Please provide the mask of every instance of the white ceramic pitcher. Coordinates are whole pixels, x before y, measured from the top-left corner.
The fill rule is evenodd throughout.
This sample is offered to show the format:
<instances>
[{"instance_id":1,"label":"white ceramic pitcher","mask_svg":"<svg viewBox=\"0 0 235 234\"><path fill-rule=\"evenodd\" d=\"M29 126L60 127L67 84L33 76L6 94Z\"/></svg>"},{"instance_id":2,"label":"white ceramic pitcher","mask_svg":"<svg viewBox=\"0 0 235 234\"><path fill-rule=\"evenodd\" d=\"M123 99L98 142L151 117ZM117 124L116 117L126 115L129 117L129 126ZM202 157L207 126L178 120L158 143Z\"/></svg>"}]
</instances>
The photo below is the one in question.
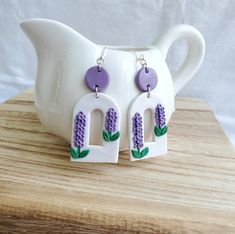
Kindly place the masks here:
<instances>
[{"instance_id":1,"label":"white ceramic pitcher","mask_svg":"<svg viewBox=\"0 0 235 234\"><path fill-rule=\"evenodd\" d=\"M20 24L23 30L31 40L36 50L38 58L38 68L35 89L35 103L37 112L41 122L48 130L70 142L72 126L72 114L75 103L84 95L91 92L86 86L84 80L84 76L89 67L96 65L96 59L99 57L104 46L98 45L85 38L80 34L64 24L52 20L44 19L30 19ZM174 96L192 77L199 68L204 57L205 43L201 33L193 27L188 25L178 25L164 33L158 38L154 42L151 46L144 48L138 48L107 46L105 53L105 57L104 68L108 71L110 78L109 87L104 91L116 100L121 110L121 130L120 149L128 149L128 134L127 122L128 108L131 103L140 92L137 88L134 81L136 73L140 67L136 59L136 54L143 55L147 62L148 66L154 69L158 76L158 85L152 92L157 92L166 104L165 108L172 113L174 110ZM188 43L188 50L186 58L182 65L176 73L171 76L165 60L169 49L174 42L179 39L185 39ZM99 116L97 116L97 124L101 126L102 122L98 120Z\"/></svg>"}]
</instances>

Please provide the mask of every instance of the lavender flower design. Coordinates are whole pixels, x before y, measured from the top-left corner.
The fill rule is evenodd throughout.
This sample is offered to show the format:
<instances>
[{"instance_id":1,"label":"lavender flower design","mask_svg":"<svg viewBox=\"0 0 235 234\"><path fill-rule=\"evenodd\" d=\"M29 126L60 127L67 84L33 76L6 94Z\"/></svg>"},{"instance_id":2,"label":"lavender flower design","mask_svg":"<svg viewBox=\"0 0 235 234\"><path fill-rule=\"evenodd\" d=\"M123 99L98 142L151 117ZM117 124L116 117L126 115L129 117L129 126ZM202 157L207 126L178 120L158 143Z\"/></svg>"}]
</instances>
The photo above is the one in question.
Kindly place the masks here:
<instances>
[{"instance_id":1,"label":"lavender flower design","mask_svg":"<svg viewBox=\"0 0 235 234\"><path fill-rule=\"evenodd\" d=\"M108 142L117 140L120 136L120 132L116 130L117 117L118 118L116 111L112 108L108 108L110 109L106 112L105 121L105 130L103 130L103 136L104 140Z\"/></svg>"},{"instance_id":2,"label":"lavender flower design","mask_svg":"<svg viewBox=\"0 0 235 234\"><path fill-rule=\"evenodd\" d=\"M84 113L80 111L76 116L75 120L74 124L75 123L74 127L73 131L74 129L74 139L73 137L74 142L74 146L82 148L84 145L84 135L86 123L86 117Z\"/></svg>"},{"instance_id":3,"label":"lavender flower design","mask_svg":"<svg viewBox=\"0 0 235 234\"><path fill-rule=\"evenodd\" d=\"M160 104L158 104L155 109L155 121L156 125L154 129L154 132L157 137L158 135L158 137L163 135L167 133L168 127L166 124L165 114L165 110L163 106Z\"/></svg>"},{"instance_id":4,"label":"lavender flower design","mask_svg":"<svg viewBox=\"0 0 235 234\"><path fill-rule=\"evenodd\" d=\"M73 136L73 145L76 147L72 147L70 150L71 157L75 159L82 158L86 157L89 153L89 150L85 150L81 151L81 147L82 149L84 146L84 141L86 122L86 115L85 115L82 111L78 112L74 121Z\"/></svg>"},{"instance_id":5,"label":"lavender flower design","mask_svg":"<svg viewBox=\"0 0 235 234\"><path fill-rule=\"evenodd\" d=\"M134 117L132 118L132 122L133 140L133 148L135 148L136 150L133 149L132 152L132 156L135 158L142 158L148 154L150 148L146 147L142 150L140 150L144 147L143 136L143 121L141 116L139 113L135 113Z\"/></svg>"}]
</instances>

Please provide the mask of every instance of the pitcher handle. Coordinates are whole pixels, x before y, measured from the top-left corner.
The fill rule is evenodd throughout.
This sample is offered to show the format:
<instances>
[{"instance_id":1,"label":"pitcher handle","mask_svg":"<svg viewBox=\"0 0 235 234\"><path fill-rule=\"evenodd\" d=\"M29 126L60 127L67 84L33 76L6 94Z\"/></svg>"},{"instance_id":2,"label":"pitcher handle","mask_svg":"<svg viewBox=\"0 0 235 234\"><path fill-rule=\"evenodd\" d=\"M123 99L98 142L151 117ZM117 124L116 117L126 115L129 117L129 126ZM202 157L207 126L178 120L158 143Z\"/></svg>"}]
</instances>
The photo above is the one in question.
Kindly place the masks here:
<instances>
[{"instance_id":1,"label":"pitcher handle","mask_svg":"<svg viewBox=\"0 0 235 234\"><path fill-rule=\"evenodd\" d=\"M177 71L172 76L173 81L174 85L174 93L177 94L186 84L193 76L196 73L200 66L204 57L205 47L205 43L204 39L202 35L198 30L191 26L182 24L183 25L177 25L164 33L152 44L159 48L164 59L166 59L167 54L171 46L176 40L181 39L186 39L188 46L188 50L187 55L183 63Z\"/></svg>"}]
</instances>

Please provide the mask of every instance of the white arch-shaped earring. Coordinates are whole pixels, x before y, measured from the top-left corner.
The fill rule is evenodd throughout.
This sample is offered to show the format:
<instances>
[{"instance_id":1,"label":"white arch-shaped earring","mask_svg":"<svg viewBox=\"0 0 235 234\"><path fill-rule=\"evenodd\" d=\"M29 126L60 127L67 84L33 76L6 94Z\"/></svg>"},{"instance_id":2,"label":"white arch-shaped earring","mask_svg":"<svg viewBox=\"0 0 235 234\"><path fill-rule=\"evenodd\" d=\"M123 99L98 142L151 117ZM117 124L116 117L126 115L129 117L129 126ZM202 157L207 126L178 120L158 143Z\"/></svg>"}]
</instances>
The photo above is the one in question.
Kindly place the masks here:
<instances>
[{"instance_id":1,"label":"white arch-shaped earring","mask_svg":"<svg viewBox=\"0 0 235 234\"><path fill-rule=\"evenodd\" d=\"M158 156L167 153L167 129L168 131L167 123L169 119L169 114L165 112L164 103L158 95L150 95L143 93L137 97L132 104L129 110L129 143L130 157L131 161L149 158ZM148 109L152 110L153 117L152 119L152 123L148 123L153 126L152 130L154 134L154 141L144 142L144 112Z\"/></svg>"},{"instance_id":2,"label":"white arch-shaped earring","mask_svg":"<svg viewBox=\"0 0 235 234\"><path fill-rule=\"evenodd\" d=\"M118 159L119 148L120 130L120 111L118 106L116 102L109 96L103 93L90 93L90 94L83 96L76 104L74 108L72 122L72 126L71 149L70 153L71 155L71 161L78 162L98 162L117 163ZM98 145L89 145L90 131L90 122L91 112L98 109L103 112L104 118L102 125L103 125L103 134L96 137L103 137L103 142L102 146Z\"/></svg>"}]
</instances>

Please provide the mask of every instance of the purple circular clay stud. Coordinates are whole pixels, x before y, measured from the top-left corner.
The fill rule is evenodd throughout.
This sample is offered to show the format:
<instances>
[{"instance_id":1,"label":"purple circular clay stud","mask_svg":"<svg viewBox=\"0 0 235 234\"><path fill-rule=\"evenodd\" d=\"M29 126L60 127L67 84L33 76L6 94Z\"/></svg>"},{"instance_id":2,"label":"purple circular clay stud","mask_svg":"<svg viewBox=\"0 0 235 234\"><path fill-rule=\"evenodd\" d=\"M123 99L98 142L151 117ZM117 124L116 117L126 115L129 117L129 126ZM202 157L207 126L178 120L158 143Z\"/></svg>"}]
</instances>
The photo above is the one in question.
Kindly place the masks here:
<instances>
[{"instance_id":1,"label":"purple circular clay stud","mask_svg":"<svg viewBox=\"0 0 235 234\"><path fill-rule=\"evenodd\" d=\"M96 91L96 87L98 87L98 91L102 91L108 86L109 80L109 76L107 72L104 68L98 66L94 66L90 68L89 68L86 73L85 78L86 84L88 88L92 91Z\"/></svg>"},{"instance_id":2,"label":"purple circular clay stud","mask_svg":"<svg viewBox=\"0 0 235 234\"><path fill-rule=\"evenodd\" d=\"M156 73L154 69L150 68L148 68L144 67L140 69L136 75L135 81L136 83L136 85L140 91L144 91L145 92L149 91L148 88L148 86L150 90L152 90L156 87L158 82L158 78Z\"/></svg>"}]
</instances>

